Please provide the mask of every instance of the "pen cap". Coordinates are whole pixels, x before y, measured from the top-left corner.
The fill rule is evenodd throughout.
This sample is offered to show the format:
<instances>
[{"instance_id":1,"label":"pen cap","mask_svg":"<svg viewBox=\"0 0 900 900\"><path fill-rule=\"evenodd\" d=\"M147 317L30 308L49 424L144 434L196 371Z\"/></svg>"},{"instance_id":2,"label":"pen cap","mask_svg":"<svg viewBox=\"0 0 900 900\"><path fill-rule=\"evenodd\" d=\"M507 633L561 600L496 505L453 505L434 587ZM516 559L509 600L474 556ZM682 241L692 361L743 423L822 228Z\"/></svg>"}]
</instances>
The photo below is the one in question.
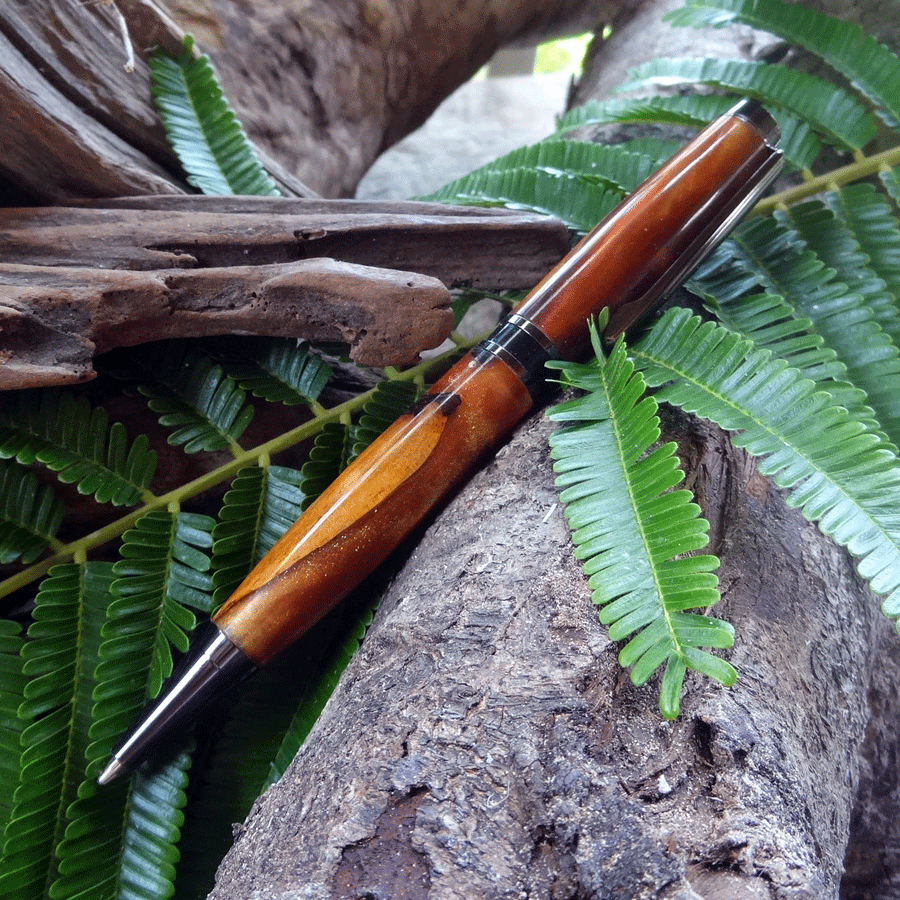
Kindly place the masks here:
<instances>
[{"instance_id":1,"label":"pen cap","mask_svg":"<svg viewBox=\"0 0 900 900\"><path fill-rule=\"evenodd\" d=\"M537 326L555 346L560 358L573 359L582 356L589 347L585 320L609 306L611 318L604 337L611 341L653 309L668 292L685 280L700 261L749 209L780 170L781 154L773 147L779 132L771 116L755 101L743 101L704 129L603 219L514 311Z\"/></svg>"}]
</instances>

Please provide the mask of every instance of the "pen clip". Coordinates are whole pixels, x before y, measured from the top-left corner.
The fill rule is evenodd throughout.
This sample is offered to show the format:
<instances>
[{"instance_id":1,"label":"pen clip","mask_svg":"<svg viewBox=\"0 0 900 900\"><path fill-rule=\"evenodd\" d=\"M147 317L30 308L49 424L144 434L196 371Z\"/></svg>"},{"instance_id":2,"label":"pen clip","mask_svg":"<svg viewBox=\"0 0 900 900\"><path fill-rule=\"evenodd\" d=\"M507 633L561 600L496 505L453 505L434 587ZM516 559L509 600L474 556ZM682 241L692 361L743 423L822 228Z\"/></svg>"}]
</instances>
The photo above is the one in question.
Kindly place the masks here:
<instances>
[{"instance_id":1,"label":"pen clip","mask_svg":"<svg viewBox=\"0 0 900 900\"><path fill-rule=\"evenodd\" d=\"M768 153L753 172L749 175L743 189L732 200L730 205L724 206L687 249L675 259L666 271L653 285L653 289L631 301L612 309L609 323L602 338L607 345L613 344L621 334L625 333L642 321L676 288L685 282L705 258L715 249L757 202L782 169L783 159L781 152L767 144Z\"/></svg>"}]
</instances>

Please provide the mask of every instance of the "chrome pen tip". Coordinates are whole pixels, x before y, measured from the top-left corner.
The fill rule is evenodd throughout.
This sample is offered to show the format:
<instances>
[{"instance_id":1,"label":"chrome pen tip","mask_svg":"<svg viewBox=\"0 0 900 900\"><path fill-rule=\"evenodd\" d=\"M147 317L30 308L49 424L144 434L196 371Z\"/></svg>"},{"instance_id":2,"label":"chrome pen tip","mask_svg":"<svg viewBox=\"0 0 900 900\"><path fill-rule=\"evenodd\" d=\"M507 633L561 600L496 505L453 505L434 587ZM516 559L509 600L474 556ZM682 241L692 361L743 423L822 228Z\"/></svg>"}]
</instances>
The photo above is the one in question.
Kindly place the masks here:
<instances>
[{"instance_id":1,"label":"chrome pen tip","mask_svg":"<svg viewBox=\"0 0 900 900\"><path fill-rule=\"evenodd\" d=\"M107 785L115 779L125 771L125 767L118 759L113 758L97 778L97 783L102 786Z\"/></svg>"}]
</instances>

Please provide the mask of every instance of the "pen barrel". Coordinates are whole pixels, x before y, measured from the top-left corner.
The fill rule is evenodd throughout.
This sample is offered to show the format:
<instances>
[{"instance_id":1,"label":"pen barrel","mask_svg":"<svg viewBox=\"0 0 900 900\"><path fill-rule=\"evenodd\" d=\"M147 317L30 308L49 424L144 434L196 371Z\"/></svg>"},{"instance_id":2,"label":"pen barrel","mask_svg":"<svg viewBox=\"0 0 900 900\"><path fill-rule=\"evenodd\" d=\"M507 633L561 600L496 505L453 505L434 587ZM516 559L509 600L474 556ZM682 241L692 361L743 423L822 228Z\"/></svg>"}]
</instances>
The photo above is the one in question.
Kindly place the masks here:
<instances>
[{"instance_id":1,"label":"pen barrel","mask_svg":"<svg viewBox=\"0 0 900 900\"><path fill-rule=\"evenodd\" d=\"M390 555L399 543L464 479L482 455L495 448L532 407L548 357L578 359L589 344L586 320L608 305L612 311L607 336L625 328L689 274L689 270L754 195L748 186L759 185L777 168L778 156L766 140L775 123L755 104L750 116L726 115L707 128L609 215L537 286L494 333L439 380L424 397L360 455L282 537L216 614L213 622L255 663L262 664L296 640Z\"/></svg>"},{"instance_id":2,"label":"pen barrel","mask_svg":"<svg viewBox=\"0 0 900 900\"><path fill-rule=\"evenodd\" d=\"M371 573L439 502L455 489L485 452L495 448L530 409L534 401L524 383L505 363L489 355L468 354L355 460L283 536L215 615L215 624L253 661L260 665L295 641L352 589Z\"/></svg>"},{"instance_id":3,"label":"pen barrel","mask_svg":"<svg viewBox=\"0 0 900 900\"><path fill-rule=\"evenodd\" d=\"M734 110L751 109L749 117L730 113L716 120L651 176L602 221L523 300L513 312L537 326L556 347L560 359L579 359L590 348L586 320L608 306L611 316L604 336L609 342L647 314L662 297L687 278L707 250L717 242L723 229L732 227L737 213L747 212L747 197L756 198L747 186L760 185L760 192L781 166L780 155L766 140L778 133L774 122L759 105L744 103Z\"/></svg>"}]
</instances>

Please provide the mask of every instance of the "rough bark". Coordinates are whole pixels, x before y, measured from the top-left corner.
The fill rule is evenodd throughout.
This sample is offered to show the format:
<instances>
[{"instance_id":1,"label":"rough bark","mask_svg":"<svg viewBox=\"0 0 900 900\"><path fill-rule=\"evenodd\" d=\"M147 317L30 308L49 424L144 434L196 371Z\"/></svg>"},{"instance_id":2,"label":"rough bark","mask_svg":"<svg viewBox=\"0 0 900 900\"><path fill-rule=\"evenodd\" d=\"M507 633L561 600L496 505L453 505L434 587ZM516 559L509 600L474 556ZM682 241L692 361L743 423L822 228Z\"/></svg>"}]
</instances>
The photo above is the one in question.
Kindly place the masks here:
<instances>
[{"instance_id":1,"label":"rough bark","mask_svg":"<svg viewBox=\"0 0 900 900\"><path fill-rule=\"evenodd\" d=\"M387 596L367 639L286 776L259 801L219 873L212 900L369 897L490 898L506 897L826 900L837 896L868 715L867 695L872 675L882 664L874 648L889 629L844 555L783 502L767 480L715 430L692 422L677 436L691 449L695 488L712 520L725 594L720 613L734 623L738 636L730 657L742 675L732 690L690 678L681 718L669 725L656 712L655 683L637 690L616 667L616 650L598 625L562 519L547 457L548 423L533 420L462 492L425 536Z\"/></svg>"},{"instance_id":2,"label":"rough bark","mask_svg":"<svg viewBox=\"0 0 900 900\"><path fill-rule=\"evenodd\" d=\"M900 735L900 643L845 553L784 504L778 492L718 430L673 414L666 428L680 442L691 484L710 522L724 598L717 612L735 625L737 641L728 655L741 677L729 690L690 675L681 718L668 725L656 712L655 683L635 689L615 664L616 649L599 628L561 518L546 450L549 424L537 416L485 467L430 528L388 592L367 640L288 773L256 805L220 870L212 900L363 897L496 898L658 898L662 900L886 900L897 896L900 874L896 749ZM762 44L738 30L728 39L748 51ZM643 58L621 27L622 58ZM689 32L692 53L705 44L705 36Z\"/></svg>"},{"instance_id":3,"label":"rough bark","mask_svg":"<svg viewBox=\"0 0 900 900\"><path fill-rule=\"evenodd\" d=\"M575 32L612 19L634 0L493 0L488 4L475 0L407 0L403 3L360 3L355 0L297 0L248 4L237 0L183 0L163 6L150 0L81 3L68 0L14 0L0 5L0 186L46 203L79 197L104 197L185 190L177 162L168 148L150 97L147 55L156 44L177 53L183 29L196 35L201 50L211 55L229 98L263 153L265 164L288 195L348 195L380 151L416 127L452 89L467 79L505 42L562 31Z\"/></svg>"}]
</instances>

